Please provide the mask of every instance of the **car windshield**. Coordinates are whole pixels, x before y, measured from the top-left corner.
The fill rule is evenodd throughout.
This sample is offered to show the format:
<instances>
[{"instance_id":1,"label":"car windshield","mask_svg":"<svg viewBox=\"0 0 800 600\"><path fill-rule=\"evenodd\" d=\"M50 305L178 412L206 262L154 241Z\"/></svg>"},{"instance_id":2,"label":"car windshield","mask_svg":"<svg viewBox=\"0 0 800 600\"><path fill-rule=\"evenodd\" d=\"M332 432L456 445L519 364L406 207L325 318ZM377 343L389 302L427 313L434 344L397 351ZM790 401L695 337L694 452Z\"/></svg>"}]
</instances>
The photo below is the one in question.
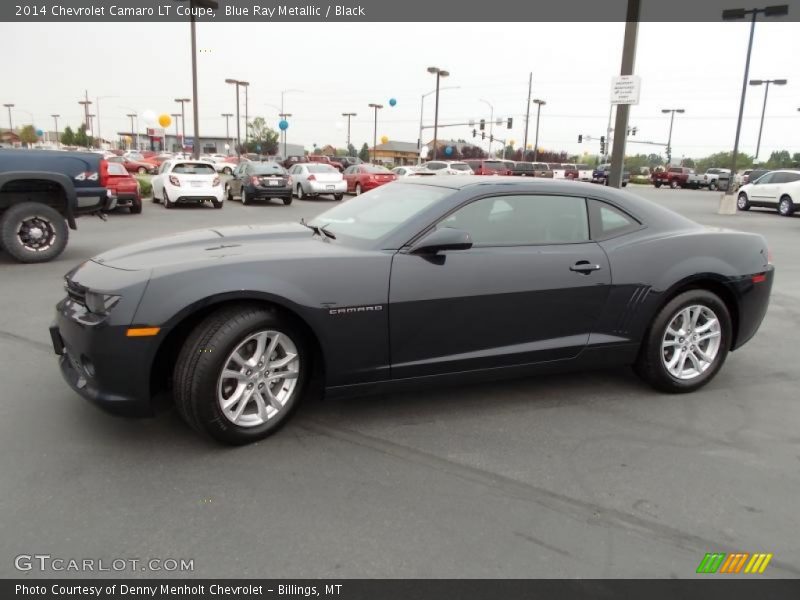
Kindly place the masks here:
<instances>
[{"instance_id":1,"label":"car windshield","mask_svg":"<svg viewBox=\"0 0 800 600\"><path fill-rule=\"evenodd\" d=\"M331 166L324 164L318 163L308 164L307 169L309 173L338 173L339 171L335 168Z\"/></svg>"},{"instance_id":2,"label":"car windshield","mask_svg":"<svg viewBox=\"0 0 800 600\"><path fill-rule=\"evenodd\" d=\"M364 172L368 173L385 174L390 174L391 172L386 168L382 166L370 165L366 165L368 166L364 166Z\"/></svg>"},{"instance_id":3,"label":"car windshield","mask_svg":"<svg viewBox=\"0 0 800 600\"><path fill-rule=\"evenodd\" d=\"M249 166L249 172L254 175L279 174L284 174L286 171L282 166L275 163L266 162L262 163L253 164Z\"/></svg>"},{"instance_id":4,"label":"car windshield","mask_svg":"<svg viewBox=\"0 0 800 600\"><path fill-rule=\"evenodd\" d=\"M506 164L500 161L484 161L483 165L484 169L493 170L504 170L508 167Z\"/></svg>"},{"instance_id":5,"label":"car windshield","mask_svg":"<svg viewBox=\"0 0 800 600\"><path fill-rule=\"evenodd\" d=\"M452 193L452 189L439 187L392 183L378 188L348 201L316 217L311 224L322 227L338 236L345 236L359 240L376 240L386 235L443 197Z\"/></svg>"},{"instance_id":6,"label":"car windshield","mask_svg":"<svg viewBox=\"0 0 800 600\"><path fill-rule=\"evenodd\" d=\"M171 172L178 174L205 175L214 175L216 172L213 166L205 163L177 163Z\"/></svg>"},{"instance_id":7,"label":"car windshield","mask_svg":"<svg viewBox=\"0 0 800 600\"><path fill-rule=\"evenodd\" d=\"M461 171L466 171L470 170L470 166L465 163L452 163L450 166L451 169Z\"/></svg>"}]
</instances>

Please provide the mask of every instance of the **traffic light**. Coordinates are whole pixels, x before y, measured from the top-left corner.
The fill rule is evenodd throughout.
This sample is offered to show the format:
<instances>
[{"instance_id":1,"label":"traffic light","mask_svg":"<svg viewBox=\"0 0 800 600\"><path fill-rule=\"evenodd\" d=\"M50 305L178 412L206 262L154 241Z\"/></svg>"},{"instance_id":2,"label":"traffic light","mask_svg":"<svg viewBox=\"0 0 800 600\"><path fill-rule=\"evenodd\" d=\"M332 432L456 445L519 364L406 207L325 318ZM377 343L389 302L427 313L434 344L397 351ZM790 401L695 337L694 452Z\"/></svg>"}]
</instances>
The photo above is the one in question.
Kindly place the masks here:
<instances>
[{"instance_id":1,"label":"traffic light","mask_svg":"<svg viewBox=\"0 0 800 600\"><path fill-rule=\"evenodd\" d=\"M607 152L606 151L605 136L601 136L600 139L600 154L603 155Z\"/></svg>"},{"instance_id":2,"label":"traffic light","mask_svg":"<svg viewBox=\"0 0 800 600\"><path fill-rule=\"evenodd\" d=\"M482 139L485 139L485 132L483 131L482 130L481 135Z\"/></svg>"},{"instance_id":3,"label":"traffic light","mask_svg":"<svg viewBox=\"0 0 800 600\"><path fill-rule=\"evenodd\" d=\"M479 125L480 130L483 131L485 128L485 120L483 119L481 119Z\"/></svg>"},{"instance_id":4,"label":"traffic light","mask_svg":"<svg viewBox=\"0 0 800 600\"><path fill-rule=\"evenodd\" d=\"M490 143L493 143L494 139L493 141L493 135L490 135Z\"/></svg>"},{"instance_id":5,"label":"traffic light","mask_svg":"<svg viewBox=\"0 0 800 600\"><path fill-rule=\"evenodd\" d=\"M472 136L475 137L477 133L475 129L473 129L472 132Z\"/></svg>"},{"instance_id":6,"label":"traffic light","mask_svg":"<svg viewBox=\"0 0 800 600\"><path fill-rule=\"evenodd\" d=\"M508 118L507 121L507 129L512 129L513 125L513 118Z\"/></svg>"},{"instance_id":7,"label":"traffic light","mask_svg":"<svg viewBox=\"0 0 800 600\"><path fill-rule=\"evenodd\" d=\"M583 134L579 134L578 137L578 143L582 143L583 136L581 135Z\"/></svg>"}]
</instances>

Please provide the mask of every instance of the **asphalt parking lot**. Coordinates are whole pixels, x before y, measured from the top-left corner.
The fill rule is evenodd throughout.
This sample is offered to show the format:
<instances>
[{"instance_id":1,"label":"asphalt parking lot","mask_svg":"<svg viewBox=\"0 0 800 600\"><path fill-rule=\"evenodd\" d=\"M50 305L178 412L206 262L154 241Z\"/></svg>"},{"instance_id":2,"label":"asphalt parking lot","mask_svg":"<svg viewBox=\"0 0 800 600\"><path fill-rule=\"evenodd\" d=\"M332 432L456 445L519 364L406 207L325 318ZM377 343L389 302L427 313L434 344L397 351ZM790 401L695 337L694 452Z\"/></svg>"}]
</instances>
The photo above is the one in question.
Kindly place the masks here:
<instances>
[{"instance_id":1,"label":"asphalt parking lot","mask_svg":"<svg viewBox=\"0 0 800 600\"><path fill-rule=\"evenodd\" d=\"M795 335L800 322L800 268L796 259L800 220L757 210L731 217L715 215L719 193L633 187L629 189L706 224L760 232L767 237L778 270L770 309L757 338L730 356L720 375L702 391L684 396L662 395L645 386L627 369L570 376L557 376L345 400L320 400L304 406L279 434L253 446L231 449L197 437L173 411L148 420L123 420L103 413L74 394L61 380L47 331L55 304L63 295L61 276L77 263L120 244L197 227L308 218L334 204L326 199L244 207L234 200L222 209L184 207L169 212L146 200L143 215L111 214L108 222L82 217L66 251L53 263L23 266L0 254L0 468L0 577L31 576L14 570L15 555L39 553L72 558L194 558L194 577L492 577L691 577L706 552L769 552L775 555L764 577L800 577L797 500L800 496L800 407Z\"/></svg>"}]
</instances>

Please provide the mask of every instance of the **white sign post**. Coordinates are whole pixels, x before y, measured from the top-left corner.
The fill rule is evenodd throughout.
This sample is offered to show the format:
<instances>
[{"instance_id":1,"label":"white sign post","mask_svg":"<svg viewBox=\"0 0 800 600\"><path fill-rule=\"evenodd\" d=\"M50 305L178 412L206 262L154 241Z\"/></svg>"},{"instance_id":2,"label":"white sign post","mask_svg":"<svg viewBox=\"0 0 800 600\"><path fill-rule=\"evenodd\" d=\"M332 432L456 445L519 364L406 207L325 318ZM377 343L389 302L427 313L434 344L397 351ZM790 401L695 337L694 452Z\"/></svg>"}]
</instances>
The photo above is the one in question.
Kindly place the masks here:
<instances>
[{"instance_id":1,"label":"white sign post","mask_svg":"<svg viewBox=\"0 0 800 600\"><path fill-rule=\"evenodd\" d=\"M633 75L621 75L612 78L611 89L611 105L635 105L639 103L640 92L641 88L641 80L639 76Z\"/></svg>"}]
</instances>

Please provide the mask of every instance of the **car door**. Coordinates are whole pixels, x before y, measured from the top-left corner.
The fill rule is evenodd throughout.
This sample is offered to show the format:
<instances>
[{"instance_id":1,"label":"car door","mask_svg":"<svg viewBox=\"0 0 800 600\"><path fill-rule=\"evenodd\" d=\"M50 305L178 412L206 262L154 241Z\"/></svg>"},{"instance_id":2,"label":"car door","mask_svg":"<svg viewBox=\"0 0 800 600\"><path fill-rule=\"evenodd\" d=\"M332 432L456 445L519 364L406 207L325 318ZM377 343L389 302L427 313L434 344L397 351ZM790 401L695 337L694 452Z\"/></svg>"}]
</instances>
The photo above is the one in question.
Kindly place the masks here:
<instances>
[{"instance_id":1,"label":"car door","mask_svg":"<svg viewBox=\"0 0 800 600\"><path fill-rule=\"evenodd\" d=\"M242 190L247 167L247 163L240 163L236 168L233 174L231 182L231 189L232 195L239 196L241 195Z\"/></svg>"},{"instance_id":2,"label":"car door","mask_svg":"<svg viewBox=\"0 0 800 600\"><path fill-rule=\"evenodd\" d=\"M165 178L171 164L171 161L164 161L159 168L158 174L152 178L151 183L153 196L157 198L163 198L164 178Z\"/></svg>"},{"instance_id":3,"label":"car door","mask_svg":"<svg viewBox=\"0 0 800 600\"><path fill-rule=\"evenodd\" d=\"M443 251L434 256L399 252L394 256L390 286L390 338L393 379L405 378L574 358L584 347L603 308L609 290L610 274L608 259L600 246L589 239L586 199L578 196L520 194L483 197L469 202L436 224L435 228L452 227L469 232L474 244L469 250Z\"/></svg>"},{"instance_id":4,"label":"car door","mask_svg":"<svg viewBox=\"0 0 800 600\"><path fill-rule=\"evenodd\" d=\"M355 166L349 166L345 170L343 175L347 185L347 190L348 192L352 191L353 183L353 175L356 168Z\"/></svg>"},{"instance_id":5,"label":"car door","mask_svg":"<svg viewBox=\"0 0 800 600\"><path fill-rule=\"evenodd\" d=\"M777 191L778 185L775 180L778 174L773 172L765 174L754 182L751 193L751 202L768 205L777 205Z\"/></svg>"}]
</instances>

